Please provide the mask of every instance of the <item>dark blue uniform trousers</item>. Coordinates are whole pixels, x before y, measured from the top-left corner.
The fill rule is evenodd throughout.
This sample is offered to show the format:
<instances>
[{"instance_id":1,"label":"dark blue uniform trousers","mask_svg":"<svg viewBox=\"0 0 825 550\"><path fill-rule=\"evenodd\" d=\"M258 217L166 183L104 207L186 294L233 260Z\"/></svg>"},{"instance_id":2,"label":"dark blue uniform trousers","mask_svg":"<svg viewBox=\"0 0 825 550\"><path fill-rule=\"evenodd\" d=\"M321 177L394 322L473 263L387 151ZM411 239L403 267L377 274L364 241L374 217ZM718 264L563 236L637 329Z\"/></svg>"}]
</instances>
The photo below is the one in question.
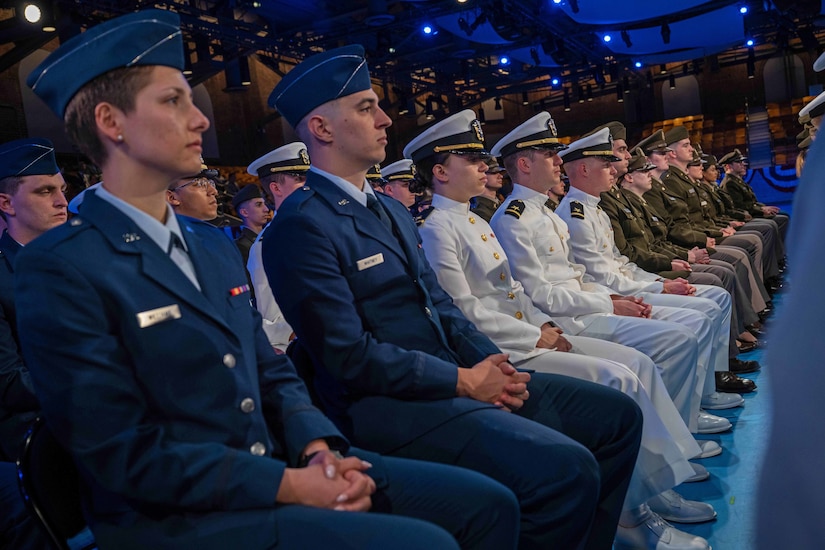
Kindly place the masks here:
<instances>
[{"instance_id":1,"label":"dark blue uniform trousers","mask_svg":"<svg viewBox=\"0 0 825 550\"><path fill-rule=\"evenodd\" d=\"M512 492L497 482L473 471L439 464L381 456L355 448L352 453L374 464L370 474L377 486L371 511L366 513L344 512L294 505L277 505L272 508L210 513L169 514L155 522L147 518L131 526L100 523L92 528L101 549L180 549L174 533L181 533L187 547L196 550L223 550L240 547L258 549L315 550L322 548L361 550L397 550L483 549L500 550L516 548L520 521L518 504Z\"/></svg>"},{"instance_id":2,"label":"dark blue uniform trousers","mask_svg":"<svg viewBox=\"0 0 825 550\"><path fill-rule=\"evenodd\" d=\"M408 418L420 407L422 419L428 416L427 407L450 405L444 402L404 401L381 397L364 398L349 409L354 427L354 440L359 446L377 448L389 454L459 465L485 474L509 487L520 501L522 514L521 549L610 549L640 444L642 417L638 406L627 396L615 390L588 382L557 375L534 373L529 385L530 397L521 410L513 414L493 408L476 409L448 419L422 436L412 440L393 429L393 417L398 414ZM398 441L398 447L391 448L392 441Z\"/></svg>"}]
</instances>

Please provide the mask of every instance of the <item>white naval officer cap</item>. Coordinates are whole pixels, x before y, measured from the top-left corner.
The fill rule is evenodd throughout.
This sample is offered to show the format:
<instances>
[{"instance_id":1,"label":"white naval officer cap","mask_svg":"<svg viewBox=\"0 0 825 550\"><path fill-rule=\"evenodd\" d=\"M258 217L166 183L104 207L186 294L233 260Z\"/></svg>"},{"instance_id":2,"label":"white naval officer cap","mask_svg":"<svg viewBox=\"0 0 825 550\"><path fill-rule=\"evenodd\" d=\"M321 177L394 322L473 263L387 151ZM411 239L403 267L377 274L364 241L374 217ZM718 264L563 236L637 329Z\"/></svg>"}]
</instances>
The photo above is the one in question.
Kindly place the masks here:
<instances>
[{"instance_id":1,"label":"white naval officer cap","mask_svg":"<svg viewBox=\"0 0 825 550\"><path fill-rule=\"evenodd\" d=\"M385 178L388 182L414 179L416 174L415 164L409 159L401 159L382 168L381 171Z\"/></svg>"},{"instance_id":2,"label":"white naval officer cap","mask_svg":"<svg viewBox=\"0 0 825 550\"><path fill-rule=\"evenodd\" d=\"M277 173L292 172L298 173L307 171L310 166L310 159L308 155L306 145L302 142L293 142L275 149L253 161L247 168L247 172L251 175L257 176L262 179L265 176Z\"/></svg>"},{"instance_id":3,"label":"white naval officer cap","mask_svg":"<svg viewBox=\"0 0 825 550\"><path fill-rule=\"evenodd\" d=\"M459 155L471 153L486 157L490 156L484 145L484 137L480 122L472 110L466 109L438 122L424 131L406 145L403 151L404 158L408 158L417 163L438 153L445 152Z\"/></svg>"},{"instance_id":4,"label":"white naval officer cap","mask_svg":"<svg viewBox=\"0 0 825 550\"><path fill-rule=\"evenodd\" d=\"M570 144L568 148L560 152L559 155L565 162L569 162L586 158L602 158L612 162L616 162L621 160L613 154L613 142L609 127L606 127L590 135L585 136Z\"/></svg>"},{"instance_id":5,"label":"white naval officer cap","mask_svg":"<svg viewBox=\"0 0 825 550\"><path fill-rule=\"evenodd\" d=\"M559 141L556 126L551 115L547 112L543 111L524 122L502 138L492 147L491 154L495 157L505 157L522 150L529 149L547 149L559 151L566 149L565 145Z\"/></svg>"},{"instance_id":6,"label":"white naval officer cap","mask_svg":"<svg viewBox=\"0 0 825 550\"><path fill-rule=\"evenodd\" d=\"M820 94L813 100L802 108L798 115L799 117L800 123L805 123L812 119L825 114L825 92Z\"/></svg>"}]
</instances>

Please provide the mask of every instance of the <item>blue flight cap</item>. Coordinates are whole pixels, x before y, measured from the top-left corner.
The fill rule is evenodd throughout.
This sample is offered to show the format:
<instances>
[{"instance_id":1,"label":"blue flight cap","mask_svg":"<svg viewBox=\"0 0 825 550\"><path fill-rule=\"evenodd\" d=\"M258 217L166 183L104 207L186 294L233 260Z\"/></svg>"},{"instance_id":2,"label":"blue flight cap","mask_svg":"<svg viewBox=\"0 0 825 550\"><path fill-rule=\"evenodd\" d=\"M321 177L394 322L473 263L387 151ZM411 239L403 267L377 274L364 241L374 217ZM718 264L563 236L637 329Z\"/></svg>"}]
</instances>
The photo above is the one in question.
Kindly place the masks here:
<instances>
[{"instance_id":1,"label":"blue flight cap","mask_svg":"<svg viewBox=\"0 0 825 550\"><path fill-rule=\"evenodd\" d=\"M55 159L54 146L49 140L42 138L26 138L5 143L0 146L0 179L8 177L16 177L36 175L55 175L60 171Z\"/></svg>"},{"instance_id":2,"label":"blue flight cap","mask_svg":"<svg viewBox=\"0 0 825 550\"><path fill-rule=\"evenodd\" d=\"M287 73L275 87L268 99L268 104L279 111L284 118L294 127L309 113L318 106L344 96L371 89L371 80L363 46L356 44L330 50L307 58Z\"/></svg>"},{"instance_id":3,"label":"blue flight cap","mask_svg":"<svg viewBox=\"0 0 825 550\"><path fill-rule=\"evenodd\" d=\"M167 11L150 9L118 17L91 28L65 42L45 59L27 78L27 84L60 118L64 117L66 107L74 96L83 86L97 77L118 68L146 65L165 65L182 70L184 66L183 45L178 14Z\"/></svg>"}]
</instances>

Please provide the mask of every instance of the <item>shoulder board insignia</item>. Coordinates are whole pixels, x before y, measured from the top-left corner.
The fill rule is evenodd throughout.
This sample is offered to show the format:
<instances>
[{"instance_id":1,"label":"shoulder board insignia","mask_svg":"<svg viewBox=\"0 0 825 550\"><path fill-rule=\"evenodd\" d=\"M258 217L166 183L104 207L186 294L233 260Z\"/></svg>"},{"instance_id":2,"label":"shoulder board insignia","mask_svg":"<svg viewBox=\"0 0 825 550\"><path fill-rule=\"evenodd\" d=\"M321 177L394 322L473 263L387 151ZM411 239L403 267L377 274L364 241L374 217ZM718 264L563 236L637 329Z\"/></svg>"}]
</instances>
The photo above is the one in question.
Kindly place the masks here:
<instances>
[{"instance_id":1,"label":"shoulder board insignia","mask_svg":"<svg viewBox=\"0 0 825 550\"><path fill-rule=\"evenodd\" d=\"M425 223L426 219L435 209L431 206L426 209L422 211L419 215L414 218L417 226L421 226Z\"/></svg>"},{"instance_id":2,"label":"shoulder board insignia","mask_svg":"<svg viewBox=\"0 0 825 550\"><path fill-rule=\"evenodd\" d=\"M524 202L520 200L512 200L508 205L505 211L505 214L513 216L519 219L523 213L525 208Z\"/></svg>"},{"instance_id":3,"label":"shoulder board insignia","mask_svg":"<svg viewBox=\"0 0 825 550\"><path fill-rule=\"evenodd\" d=\"M582 219L585 219L583 204L577 201L570 201L570 211L571 217Z\"/></svg>"}]
</instances>

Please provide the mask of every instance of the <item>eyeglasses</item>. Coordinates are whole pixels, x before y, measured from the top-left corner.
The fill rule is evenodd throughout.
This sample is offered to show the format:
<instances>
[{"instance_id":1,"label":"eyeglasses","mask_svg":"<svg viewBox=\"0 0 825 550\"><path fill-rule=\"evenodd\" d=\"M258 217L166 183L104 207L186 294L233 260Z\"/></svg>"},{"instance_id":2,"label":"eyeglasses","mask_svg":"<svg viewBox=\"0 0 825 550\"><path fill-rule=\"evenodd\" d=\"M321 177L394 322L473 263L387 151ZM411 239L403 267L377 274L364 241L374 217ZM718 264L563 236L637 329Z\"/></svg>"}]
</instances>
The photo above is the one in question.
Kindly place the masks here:
<instances>
[{"instance_id":1,"label":"eyeglasses","mask_svg":"<svg viewBox=\"0 0 825 550\"><path fill-rule=\"evenodd\" d=\"M207 189L210 185L212 188L216 188L216 184L213 180L203 177L199 177L191 180L170 190L173 192L191 185L193 185L197 188L202 190Z\"/></svg>"}]
</instances>

